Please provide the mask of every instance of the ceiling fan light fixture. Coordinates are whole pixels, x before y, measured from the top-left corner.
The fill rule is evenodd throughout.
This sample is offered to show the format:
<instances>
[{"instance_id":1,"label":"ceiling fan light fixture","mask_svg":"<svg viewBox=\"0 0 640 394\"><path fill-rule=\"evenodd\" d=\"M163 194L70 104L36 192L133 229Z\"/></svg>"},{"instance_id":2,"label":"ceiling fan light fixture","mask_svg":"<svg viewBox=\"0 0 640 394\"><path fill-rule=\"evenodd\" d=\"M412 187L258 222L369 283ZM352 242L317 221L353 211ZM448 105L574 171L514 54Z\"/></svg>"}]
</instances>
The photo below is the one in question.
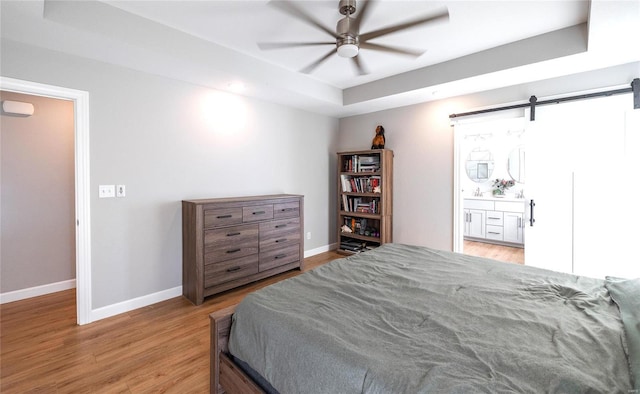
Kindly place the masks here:
<instances>
[{"instance_id":1,"label":"ceiling fan light fixture","mask_svg":"<svg viewBox=\"0 0 640 394\"><path fill-rule=\"evenodd\" d=\"M359 49L357 45L349 43L338 46L337 51L338 55L345 58L352 58L358 55Z\"/></svg>"}]
</instances>

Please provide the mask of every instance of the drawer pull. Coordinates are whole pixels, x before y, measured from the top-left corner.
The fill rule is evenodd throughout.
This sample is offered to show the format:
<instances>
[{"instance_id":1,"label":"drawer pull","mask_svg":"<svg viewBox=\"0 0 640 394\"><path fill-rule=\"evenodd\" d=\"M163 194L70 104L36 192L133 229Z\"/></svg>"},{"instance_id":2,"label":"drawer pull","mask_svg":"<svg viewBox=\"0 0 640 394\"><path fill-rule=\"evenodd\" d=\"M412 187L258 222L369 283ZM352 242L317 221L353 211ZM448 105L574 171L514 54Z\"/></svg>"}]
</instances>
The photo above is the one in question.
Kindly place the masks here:
<instances>
[{"instance_id":1,"label":"drawer pull","mask_svg":"<svg viewBox=\"0 0 640 394\"><path fill-rule=\"evenodd\" d=\"M273 258L276 259L280 259L286 257L286 254L280 254L278 255L277 255Z\"/></svg>"},{"instance_id":2,"label":"drawer pull","mask_svg":"<svg viewBox=\"0 0 640 394\"><path fill-rule=\"evenodd\" d=\"M242 249L238 248L236 249L232 249L225 252L228 254L235 253L240 251Z\"/></svg>"},{"instance_id":3,"label":"drawer pull","mask_svg":"<svg viewBox=\"0 0 640 394\"><path fill-rule=\"evenodd\" d=\"M488 219L497 220L501 219L498 217L488 217Z\"/></svg>"},{"instance_id":4,"label":"drawer pull","mask_svg":"<svg viewBox=\"0 0 640 394\"><path fill-rule=\"evenodd\" d=\"M239 232L236 232L232 233L227 233L228 238L229 237L232 236L236 236L242 234Z\"/></svg>"},{"instance_id":5,"label":"drawer pull","mask_svg":"<svg viewBox=\"0 0 640 394\"><path fill-rule=\"evenodd\" d=\"M232 267L226 270L228 272L233 272L241 270L241 267L239 266L236 266Z\"/></svg>"},{"instance_id":6,"label":"drawer pull","mask_svg":"<svg viewBox=\"0 0 640 394\"><path fill-rule=\"evenodd\" d=\"M493 232L489 231L488 233L490 234L494 234L498 235L501 233L497 232Z\"/></svg>"},{"instance_id":7,"label":"drawer pull","mask_svg":"<svg viewBox=\"0 0 640 394\"><path fill-rule=\"evenodd\" d=\"M264 211L256 211L251 213L254 215L261 215L267 213Z\"/></svg>"},{"instance_id":8,"label":"drawer pull","mask_svg":"<svg viewBox=\"0 0 640 394\"><path fill-rule=\"evenodd\" d=\"M230 218L233 216L230 214L226 214L228 215L219 215L215 218L219 219Z\"/></svg>"},{"instance_id":9,"label":"drawer pull","mask_svg":"<svg viewBox=\"0 0 640 394\"><path fill-rule=\"evenodd\" d=\"M276 225L275 228L283 228L287 226L286 224L282 224L280 225Z\"/></svg>"},{"instance_id":10,"label":"drawer pull","mask_svg":"<svg viewBox=\"0 0 640 394\"><path fill-rule=\"evenodd\" d=\"M277 243L288 241L287 240L286 238L282 238L282 239L275 240L276 244Z\"/></svg>"},{"instance_id":11,"label":"drawer pull","mask_svg":"<svg viewBox=\"0 0 640 394\"><path fill-rule=\"evenodd\" d=\"M280 212L285 212L292 211L295 209L293 208L284 208L280 210L282 211Z\"/></svg>"}]
</instances>

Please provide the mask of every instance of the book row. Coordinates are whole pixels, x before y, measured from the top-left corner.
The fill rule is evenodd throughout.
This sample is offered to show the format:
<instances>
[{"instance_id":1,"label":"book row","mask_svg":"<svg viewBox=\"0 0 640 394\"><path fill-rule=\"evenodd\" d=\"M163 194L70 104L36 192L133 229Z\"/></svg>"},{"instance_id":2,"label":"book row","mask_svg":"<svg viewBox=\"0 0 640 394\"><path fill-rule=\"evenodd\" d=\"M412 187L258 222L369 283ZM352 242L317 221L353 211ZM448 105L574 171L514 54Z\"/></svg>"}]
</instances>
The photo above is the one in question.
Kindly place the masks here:
<instances>
[{"instance_id":1,"label":"book row","mask_svg":"<svg viewBox=\"0 0 640 394\"><path fill-rule=\"evenodd\" d=\"M380 213L379 210L379 198L370 198L352 197L342 194L342 210L348 212L352 212L367 213L376 214Z\"/></svg>"},{"instance_id":2,"label":"book row","mask_svg":"<svg viewBox=\"0 0 640 394\"><path fill-rule=\"evenodd\" d=\"M341 184L343 193L344 192L377 193L381 193L381 176L357 177L350 176L342 174L341 177Z\"/></svg>"},{"instance_id":3,"label":"book row","mask_svg":"<svg viewBox=\"0 0 640 394\"><path fill-rule=\"evenodd\" d=\"M343 172L374 172L379 171L380 167L380 156L376 155L371 156L367 155L354 155L350 156L346 156L343 161Z\"/></svg>"},{"instance_id":4,"label":"book row","mask_svg":"<svg viewBox=\"0 0 640 394\"><path fill-rule=\"evenodd\" d=\"M359 252L375 249L376 245L370 245L365 242L363 242L351 239L344 239L340 244L340 248L344 250L348 250L349 251L358 253Z\"/></svg>"}]
</instances>

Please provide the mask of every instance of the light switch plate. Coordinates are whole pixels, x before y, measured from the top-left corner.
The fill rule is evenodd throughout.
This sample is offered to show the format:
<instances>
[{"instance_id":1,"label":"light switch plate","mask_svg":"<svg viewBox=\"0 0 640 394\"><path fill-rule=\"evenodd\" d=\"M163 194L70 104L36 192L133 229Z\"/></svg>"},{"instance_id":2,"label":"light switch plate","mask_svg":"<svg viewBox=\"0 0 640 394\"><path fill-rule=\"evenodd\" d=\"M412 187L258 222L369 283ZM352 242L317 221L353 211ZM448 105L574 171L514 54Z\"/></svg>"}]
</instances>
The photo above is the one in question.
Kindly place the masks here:
<instances>
[{"instance_id":1,"label":"light switch plate","mask_svg":"<svg viewBox=\"0 0 640 394\"><path fill-rule=\"evenodd\" d=\"M113 185L99 185L99 198L110 198L115 197L115 186Z\"/></svg>"},{"instance_id":2,"label":"light switch plate","mask_svg":"<svg viewBox=\"0 0 640 394\"><path fill-rule=\"evenodd\" d=\"M126 195L126 186L124 185L117 185L116 188L116 197L125 197Z\"/></svg>"}]
</instances>

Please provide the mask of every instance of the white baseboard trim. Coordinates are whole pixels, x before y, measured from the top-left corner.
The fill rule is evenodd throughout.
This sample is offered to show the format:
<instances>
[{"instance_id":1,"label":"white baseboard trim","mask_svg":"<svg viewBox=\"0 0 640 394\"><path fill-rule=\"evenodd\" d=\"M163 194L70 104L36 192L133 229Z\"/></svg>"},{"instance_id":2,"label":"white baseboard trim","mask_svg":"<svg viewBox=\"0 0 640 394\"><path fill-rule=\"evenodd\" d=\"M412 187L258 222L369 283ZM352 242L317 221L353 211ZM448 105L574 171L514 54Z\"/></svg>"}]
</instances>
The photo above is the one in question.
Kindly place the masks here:
<instances>
[{"instance_id":1,"label":"white baseboard trim","mask_svg":"<svg viewBox=\"0 0 640 394\"><path fill-rule=\"evenodd\" d=\"M182 285L174 288L143 296L111 305L91 310L90 322L93 322L160 302L182 295ZM44 285L0 294L0 304L2 304L56 292L71 289L76 287L76 280L71 280ZM337 243L334 243L303 252L305 258L333 250L337 249Z\"/></svg>"},{"instance_id":2,"label":"white baseboard trim","mask_svg":"<svg viewBox=\"0 0 640 394\"><path fill-rule=\"evenodd\" d=\"M137 309L176 297L182 296L182 285L174 288L143 296L111 305L92 310L91 313L91 322L93 322ZM304 252L304 258L325 252L337 249L337 243L336 243L309 250Z\"/></svg>"},{"instance_id":3,"label":"white baseboard trim","mask_svg":"<svg viewBox=\"0 0 640 394\"><path fill-rule=\"evenodd\" d=\"M74 288L76 287L76 279L71 279L69 280L43 285L33 287L4 293L0 293L0 304L7 303L44 295Z\"/></svg>"},{"instance_id":4,"label":"white baseboard trim","mask_svg":"<svg viewBox=\"0 0 640 394\"><path fill-rule=\"evenodd\" d=\"M91 314L90 321L93 322L137 309L173 298L180 296L182 296L182 286L178 286L173 288L147 295L114 304L91 310Z\"/></svg>"},{"instance_id":5,"label":"white baseboard trim","mask_svg":"<svg viewBox=\"0 0 640 394\"><path fill-rule=\"evenodd\" d=\"M334 244L327 245L310 250L304 252L304 258L305 258L316 255L322 253L337 249L337 243L332 243Z\"/></svg>"}]
</instances>

